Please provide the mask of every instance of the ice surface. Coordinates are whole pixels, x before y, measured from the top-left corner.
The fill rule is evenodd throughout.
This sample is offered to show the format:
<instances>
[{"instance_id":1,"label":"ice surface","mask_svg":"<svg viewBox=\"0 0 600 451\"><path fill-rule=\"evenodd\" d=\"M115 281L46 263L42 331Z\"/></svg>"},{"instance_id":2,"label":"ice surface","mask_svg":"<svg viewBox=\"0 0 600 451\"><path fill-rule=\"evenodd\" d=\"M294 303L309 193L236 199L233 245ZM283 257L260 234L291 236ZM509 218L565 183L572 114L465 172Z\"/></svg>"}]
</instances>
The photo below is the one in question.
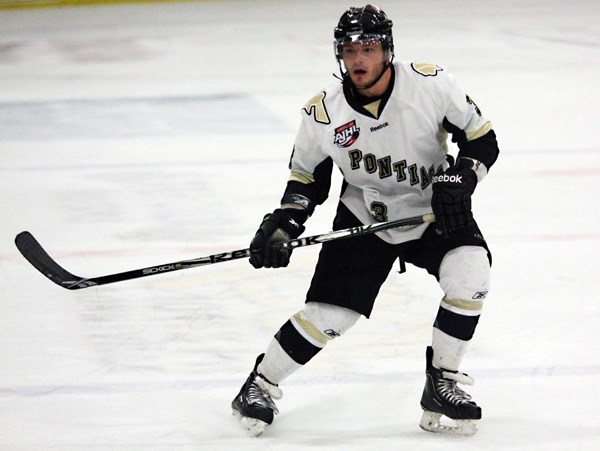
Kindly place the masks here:
<instances>
[{"instance_id":1,"label":"ice surface","mask_svg":"<svg viewBox=\"0 0 600 451\"><path fill-rule=\"evenodd\" d=\"M21 230L30 230L62 265L81 276L95 276L246 247L264 213L277 206L287 175L287 164L302 104L333 79L332 28L348 3L339 1L270 2L258 0L0 11L0 289L3 297L0 324L0 449L318 450L521 450L596 449L600 434L597 418L599 373L600 229L598 119L600 115L600 3L594 0L529 2L457 0L450 5L440 0L381 3L395 24L396 59L434 62L448 67L493 122L501 145L501 158L477 190L474 209L494 254L493 287L463 369L477 380L470 392L484 410L476 437L447 439L418 429L425 351L441 292L434 279L412 267L404 275L390 274L371 319L362 321L282 385L281 415L261 439L248 437L235 422L228 405L277 328L301 307L319 248L297 249L287 270L257 271L239 261L74 292L63 290L36 273L17 252L12 239ZM309 221L307 234L329 231L339 188L333 187L330 200Z\"/></svg>"}]
</instances>

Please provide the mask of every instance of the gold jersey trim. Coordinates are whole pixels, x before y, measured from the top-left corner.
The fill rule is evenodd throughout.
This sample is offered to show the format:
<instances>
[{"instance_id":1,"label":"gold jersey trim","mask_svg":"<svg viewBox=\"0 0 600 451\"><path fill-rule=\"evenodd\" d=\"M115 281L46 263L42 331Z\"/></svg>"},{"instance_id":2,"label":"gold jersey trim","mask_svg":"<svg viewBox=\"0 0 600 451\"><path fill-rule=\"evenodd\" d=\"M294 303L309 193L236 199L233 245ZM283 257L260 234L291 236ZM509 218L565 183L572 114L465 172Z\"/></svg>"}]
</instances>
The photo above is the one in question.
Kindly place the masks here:
<instances>
[{"instance_id":1,"label":"gold jersey trim","mask_svg":"<svg viewBox=\"0 0 600 451\"><path fill-rule=\"evenodd\" d=\"M294 181L306 184L314 183L315 181L314 177L310 174L305 172L299 171L291 171L290 177L289 177L288 181Z\"/></svg>"},{"instance_id":2,"label":"gold jersey trim","mask_svg":"<svg viewBox=\"0 0 600 451\"><path fill-rule=\"evenodd\" d=\"M381 99L363 106L363 108L371 113L375 118L379 118L379 108L381 103Z\"/></svg>"},{"instance_id":3,"label":"gold jersey trim","mask_svg":"<svg viewBox=\"0 0 600 451\"><path fill-rule=\"evenodd\" d=\"M467 132L466 135L467 141L471 141L481 137L483 136L493 129L492 125L490 121L487 121L478 129L472 132Z\"/></svg>"}]
</instances>

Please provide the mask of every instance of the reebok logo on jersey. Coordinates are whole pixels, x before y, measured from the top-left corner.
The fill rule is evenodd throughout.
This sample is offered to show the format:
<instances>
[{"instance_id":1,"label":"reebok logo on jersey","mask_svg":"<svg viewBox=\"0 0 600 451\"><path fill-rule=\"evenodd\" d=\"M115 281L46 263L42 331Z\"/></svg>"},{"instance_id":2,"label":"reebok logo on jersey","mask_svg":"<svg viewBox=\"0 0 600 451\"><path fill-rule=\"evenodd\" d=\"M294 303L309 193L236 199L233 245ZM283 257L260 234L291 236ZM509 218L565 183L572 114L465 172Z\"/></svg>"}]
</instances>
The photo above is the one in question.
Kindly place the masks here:
<instances>
[{"instance_id":1,"label":"reebok logo on jersey","mask_svg":"<svg viewBox=\"0 0 600 451\"><path fill-rule=\"evenodd\" d=\"M458 175L447 176L449 175L445 174L444 174L439 176L434 176L432 180L432 183L446 182L453 183L462 183L462 176Z\"/></svg>"},{"instance_id":2,"label":"reebok logo on jersey","mask_svg":"<svg viewBox=\"0 0 600 451\"><path fill-rule=\"evenodd\" d=\"M354 120L334 129L335 133L334 142L338 147L342 148L346 148L352 146L357 140L360 134L360 130L357 126L355 120Z\"/></svg>"},{"instance_id":3,"label":"reebok logo on jersey","mask_svg":"<svg viewBox=\"0 0 600 451\"><path fill-rule=\"evenodd\" d=\"M389 126L389 123L387 122L385 122L379 125L374 127L370 127L370 131L373 132L380 130L385 127Z\"/></svg>"}]
</instances>

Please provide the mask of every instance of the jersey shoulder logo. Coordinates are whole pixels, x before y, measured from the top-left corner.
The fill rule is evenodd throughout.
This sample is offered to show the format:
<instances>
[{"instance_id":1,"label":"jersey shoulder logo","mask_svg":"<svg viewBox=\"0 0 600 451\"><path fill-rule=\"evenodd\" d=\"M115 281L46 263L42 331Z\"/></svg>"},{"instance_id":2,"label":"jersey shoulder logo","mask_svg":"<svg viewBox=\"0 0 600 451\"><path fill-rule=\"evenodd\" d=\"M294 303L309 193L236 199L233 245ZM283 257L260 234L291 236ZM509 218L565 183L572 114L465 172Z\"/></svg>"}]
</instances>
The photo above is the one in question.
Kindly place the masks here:
<instances>
[{"instance_id":1,"label":"jersey shoulder logo","mask_svg":"<svg viewBox=\"0 0 600 451\"><path fill-rule=\"evenodd\" d=\"M443 68L435 64L429 63L411 63L412 69L419 74L426 77L432 76L436 76L439 72L443 71Z\"/></svg>"},{"instance_id":2,"label":"jersey shoulder logo","mask_svg":"<svg viewBox=\"0 0 600 451\"><path fill-rule=\"evenodd\" d=\"M312 116L316 122L324 124L330 124L330 119L325 106L324 101L326 94L325 92L321 92L315 96L308 101L303 108L307 115Z\"/></svg>"},{"instance_id":3,"label":"jersey shoulder logo","mask_svg":"<svg viewBox=\"0 0 600 451\"><path fill-rule=\"evenodd\" d=\"M466 100L468 104L472 105L476 112L478 116L482 117L482 113L481 111L475 102L467 95L466 96Z\"/></svg>"},{"instance_id":4,"label":"jersey shoulder logo","mask_svg":"<svg viewBox=\"0 0 600 451\"><path fill-rule=\"evenodd\" d=\"M357 140L360 134L360 128L356 125L356 121L353 120L343 125L335 128L334 142L338 147L343 148L347 148L353 145Z\"/></svg>"}]
</instances>

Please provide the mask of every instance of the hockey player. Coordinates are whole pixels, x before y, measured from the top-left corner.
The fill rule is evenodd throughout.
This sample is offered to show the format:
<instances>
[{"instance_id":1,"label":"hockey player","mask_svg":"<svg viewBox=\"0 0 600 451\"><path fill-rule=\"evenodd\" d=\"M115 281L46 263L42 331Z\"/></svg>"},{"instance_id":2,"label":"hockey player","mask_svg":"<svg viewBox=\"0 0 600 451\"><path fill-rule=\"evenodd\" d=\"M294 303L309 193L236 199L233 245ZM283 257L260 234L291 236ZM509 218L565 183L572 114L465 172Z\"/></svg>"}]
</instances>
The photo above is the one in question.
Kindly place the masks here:
<instances>
[{"instance_id":1,"label":"hockey player","mask_svg":"<svg viewBox=\"0 0 600 451\"><path fill-rule=\"evenodd\" d=\"M369 317L379 290L396 259L424 269L436 278L444 292L434 323L431 345L426 348L426 381L420 404L424 412L419 426L428 431L470 435L476 430L474 421L481 418L481 409L456 383L472 383L472 378L458 371L481 314L483 302L489 290L491 255L471 211L471 195L494 163L499 152L494 131L475 103L462 91L445 68L432 64L394 62L392 22L380 8L371 5L345 10L334 30L334 46L342 81L315 95L305 106L289 166L291 173L279 207L264 218L250 245L252 265L256 268L276 268L288 266L291 252L277 244L301 236L306 219L327 199L333 164L340 168L344 179L333 230L434 212L437 222L407 229L393 229L373 235L323 244L303 308L280 327L264 354L258 356L253 370L232 403L233 412L241 417L242 424L254 434L259 436L278 412L274 401L283 395L279 383L308 362L331 341L344 334L362 316ZM447 152L446 139L449 132L459 149L455 165ZM442 415L454 421L441 423Z\"/></svg>"}]
</instances>

